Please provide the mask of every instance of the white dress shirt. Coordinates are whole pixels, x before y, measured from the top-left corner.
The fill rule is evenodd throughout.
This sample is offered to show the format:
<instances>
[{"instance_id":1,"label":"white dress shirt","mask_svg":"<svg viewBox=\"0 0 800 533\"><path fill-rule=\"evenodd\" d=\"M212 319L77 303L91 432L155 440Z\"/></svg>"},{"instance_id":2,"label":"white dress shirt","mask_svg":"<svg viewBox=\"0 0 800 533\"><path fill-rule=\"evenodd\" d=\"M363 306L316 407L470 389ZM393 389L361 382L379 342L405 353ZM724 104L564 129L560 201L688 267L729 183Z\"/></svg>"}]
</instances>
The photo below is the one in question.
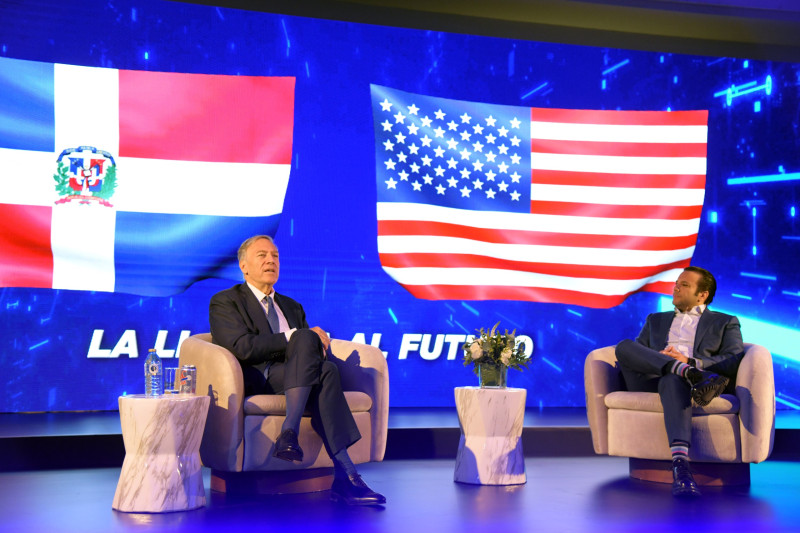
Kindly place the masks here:
<instances>
[{"instance_id":1,"label":"white dress shirt","mask_svg":"<svg viewBox=\"0 0 800 533\"><path fill-rule=\"evenodd\" d=\"M703 304L692 307L686 314L676 308L674 317L668 335L668 345L673 346L690 360L690 364L698 368L702 369L702 360L694 359L693 352L696 332L700 317L707 307Z\"/></svg>"}]
</instances>

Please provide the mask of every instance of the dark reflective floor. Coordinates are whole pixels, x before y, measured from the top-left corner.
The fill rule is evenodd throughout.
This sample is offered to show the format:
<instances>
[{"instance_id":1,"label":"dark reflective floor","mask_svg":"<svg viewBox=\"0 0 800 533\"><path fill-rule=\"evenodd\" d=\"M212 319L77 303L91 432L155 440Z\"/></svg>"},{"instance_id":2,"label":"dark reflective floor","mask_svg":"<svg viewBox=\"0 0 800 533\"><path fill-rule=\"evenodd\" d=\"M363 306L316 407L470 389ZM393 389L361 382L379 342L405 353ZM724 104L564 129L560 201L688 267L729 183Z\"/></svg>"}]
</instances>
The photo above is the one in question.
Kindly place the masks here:
<instances>
[{"instance_id":1,"label":"dark reflective floor","mask_svg":"<svg viewBox=\"0 0 800 533\"><path fill-rule=\"evenodd\" d=\"M303 495L259 497L230 497L207 491L208 503L204 509L159 515L118 513L110 508L120 469L64 470L0 474L0 531L83 532L136 531L216 532L227 531L326 532L330 531L406 533L491 531L496 532L558 532L765 531L800 531L800 463L771 461L752 466L752 485L748 488L707 490L701 499L681 502L672 498L668 486L631 481L627 476L627 459L588 456L584 458L530 458L526 459L527 484L509 487L476 486L454 483L452 460L391 461L361 466L360 470L369 484L386 495L389 503L383 508L347 508L329 501L327 492Z\"/></svg>"},{"instance_id":2,"label":"dark reflective floor","mask_svg":"<svg viewBox=\"0 0 800 533\"><path fill-rule=\"evenodd\" d=\"M0 472L0 532L69 532L168 531L202 533L236 531L312 532L317 533L334 531L403 533L458 532L526 533L575 532L741 532L800 531L800 447L793 435L800 426L800 413L779 411L776 423L784 450L764 463L751 466L752 486L726 489L704 489L704 497L694 501L677 501L670 495L669 486L632 481L628 477L628 459L592 455L592 451L568 458L569 445L564 439L574 438L573 428L588 432L584 409L553 409L526 411L525 429L559 427L557 442L526 458L527 484L505 487L463 485L453 482L454 459L430 451L429 458L413 460L396 459L358 467L368 484L388 497L388 505L376 508L349 508L331 503L327 492L287 496L231 497L209 491L209 471L204 471L208 504L200 510L159 515L118 513L110 508L121 468L54 469ZM65 449L93 441L95 455L102 456L104 443L119 444L119 414L114 412L0 415L0 439L36 443L36 453L65 454ZM401 428L441 428L448 435L459 427L455 409L392 409L389 436L404 446L425 447L422 441L410 441ZM533 431L527 444L540 445L552 433ZM457 441L439 440L451 448L454 457Z\"/></svg>"}]
</instances>

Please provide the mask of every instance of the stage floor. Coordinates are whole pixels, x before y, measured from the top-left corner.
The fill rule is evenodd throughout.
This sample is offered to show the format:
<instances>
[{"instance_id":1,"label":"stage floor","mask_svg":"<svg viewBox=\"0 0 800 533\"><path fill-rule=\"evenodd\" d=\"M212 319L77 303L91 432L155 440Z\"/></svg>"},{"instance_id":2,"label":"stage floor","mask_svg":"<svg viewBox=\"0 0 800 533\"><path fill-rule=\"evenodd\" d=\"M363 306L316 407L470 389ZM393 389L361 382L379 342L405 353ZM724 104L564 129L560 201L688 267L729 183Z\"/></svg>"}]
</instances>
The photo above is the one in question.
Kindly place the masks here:
<instances>
[{"instance_id":1,"label":"stage floor","mask_svg":"<svg viewBox=\"0 0 800 533\"><path fill-rule=\"evenodd\" d=\"M703 498L689 501L676 500L670 495L669 486L633 481L627 477L627 459L600 456L579 458L530 458L526 459L527 484L503 487L467 485L453 482L454 461L441 459L407 461L397 460L361 465L360 471L369 484L388 498L385 507L349 508L329 501L328 491L302 495L235 497L209 492L208 470L204 472L208 503L204 509L164 514L127 514L110 509L120 469L114 468L0 473L0 532L18 533L24 531L71 532L165 531L195 533L233 531L326 532L332 531L401 533L454 532L519 532L598 533L692 531L736 531L781 532L798 531L800 520L800 463L771 461L752 466L752 484L749 488L705 489Z\"/></svg>"}]
</instances>

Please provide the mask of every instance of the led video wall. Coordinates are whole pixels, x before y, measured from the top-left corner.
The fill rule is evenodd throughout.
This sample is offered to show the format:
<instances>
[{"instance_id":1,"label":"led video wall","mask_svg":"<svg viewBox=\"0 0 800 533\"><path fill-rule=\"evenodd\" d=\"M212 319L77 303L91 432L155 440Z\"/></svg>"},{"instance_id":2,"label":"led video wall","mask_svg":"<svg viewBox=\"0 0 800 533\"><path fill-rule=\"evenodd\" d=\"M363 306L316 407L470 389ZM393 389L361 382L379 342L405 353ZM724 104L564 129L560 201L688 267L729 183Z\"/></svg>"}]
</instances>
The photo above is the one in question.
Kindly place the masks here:
<instances>
[{"instance_id":1,"label":"led video wall","mask_svg":"<svg viewBox=\"0 0 800 533\"><path fill-rule=\"evenodd\" d=\"M310 325L324 327L332 336L379 346L389 361L392 406L453 406L453 387L478 383L463 361L462 344L481 327L515 330L533 356L527 371L509 373L509 386L527 388L528 407L583 406L583 360L589 351L637 335L647 313L671 308L670 287L682 268L692 263L714 271L720 286L712 308L740 316L744 341L765 345L774 355L779 409L800 409L800 299L798 197L800 178L798 64L578 46L376 26L158 1L67 2L0 5L4 25L0 32L0 358L4 384L0 412L115 410L118 396L144 392L143 359L154 346L172 367L184 337L208 331L208 302L212 294L242 281L235 257L239 243L252 234L273 234L281 252L281 277L275 289L303 303Z\"/></svg>"}]
</instances>

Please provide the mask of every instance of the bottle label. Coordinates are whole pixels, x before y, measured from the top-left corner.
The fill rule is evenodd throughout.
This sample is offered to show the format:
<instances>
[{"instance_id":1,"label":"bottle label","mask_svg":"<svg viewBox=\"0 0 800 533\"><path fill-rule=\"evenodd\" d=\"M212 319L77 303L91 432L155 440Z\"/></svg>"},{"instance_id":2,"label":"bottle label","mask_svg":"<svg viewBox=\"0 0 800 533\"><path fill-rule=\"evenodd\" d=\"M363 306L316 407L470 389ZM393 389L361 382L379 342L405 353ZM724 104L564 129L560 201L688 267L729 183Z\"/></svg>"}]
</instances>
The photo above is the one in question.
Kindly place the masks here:
<instances>
[{"instance_id":1,"label":"bottle label","mask_svg":"<svg viewBox=\"0 0 800 533\"><path fill-rule=\"evenodd\" d=\"M151 363L148 367L148 373L152 376L154 376L158 374L158 365L155 363Z\"/></svg>"}]
</instances>

